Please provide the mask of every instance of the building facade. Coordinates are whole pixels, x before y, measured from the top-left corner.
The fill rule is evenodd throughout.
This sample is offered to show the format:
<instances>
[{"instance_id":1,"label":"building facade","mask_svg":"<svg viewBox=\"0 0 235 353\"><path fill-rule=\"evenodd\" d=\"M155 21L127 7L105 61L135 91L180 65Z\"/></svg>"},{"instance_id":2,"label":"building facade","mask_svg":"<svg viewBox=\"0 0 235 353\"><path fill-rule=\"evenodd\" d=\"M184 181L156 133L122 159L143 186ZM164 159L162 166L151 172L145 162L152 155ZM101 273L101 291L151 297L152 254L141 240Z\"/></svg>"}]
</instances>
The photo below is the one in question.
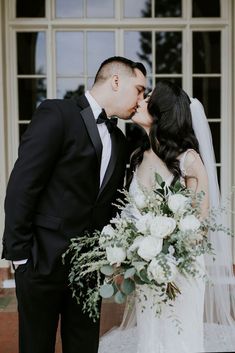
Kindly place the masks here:
<instances>
[{"instance_id":1,"label":"building facade","mask_svg":"<svg viewBox=\"0 0 235 353\"><path fill-rule=\"evenodd\" d=\"M17 157L17 150L21 136L27 127L33 112L44 98L67 98L82 93L91 86L100 63L109 56L119 55L143 62L147 68L148 82L148 90L152 89L159 79L169 79L183 87L190 96L196 97L203 103L211 129L216 158L216 163L222 194L225 199L230 194L235 181L234 141L235 127L235 104L234 100L235 86L235 0L229 0L35 0L0 0L0 178L0 241L2 237L4 221L3 203L7 181L11 170ZM119 125L129 140L129 154L138 144L142 133L130 122L119 121ZM9 267L9 263L1 259L0 267L5 268ZM228 223L233 226L235 222L231 213L228 217Z\"/></svg>"}]
</instances>

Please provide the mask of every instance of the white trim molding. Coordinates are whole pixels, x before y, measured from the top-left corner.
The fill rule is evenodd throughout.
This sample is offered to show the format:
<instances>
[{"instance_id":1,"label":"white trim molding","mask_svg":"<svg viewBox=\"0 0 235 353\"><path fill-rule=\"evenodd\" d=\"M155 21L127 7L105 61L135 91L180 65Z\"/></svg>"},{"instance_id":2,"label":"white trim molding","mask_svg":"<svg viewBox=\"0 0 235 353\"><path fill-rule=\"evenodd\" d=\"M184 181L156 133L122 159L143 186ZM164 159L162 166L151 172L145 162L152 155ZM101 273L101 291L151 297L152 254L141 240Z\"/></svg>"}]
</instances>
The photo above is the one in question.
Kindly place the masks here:
<instances>
[{"instance_id":1,"label":"white trim molding","mask_svg":"<svg viewBox=\"0 0 235 353\"><path fill-rule=\"evenodd\" d=\"M5 94L6 84L5 86L4 64L5 60L4 55L4 36L3 38L4 32L4 4L2 0L0 0L0 235L1 233L0 240L2 237L4 226L4 199L6 187L6 180L7 176L6 167L7 144L6 131L6 122L5 99ZM8 267L8 261L0 260L0 267ZM2 247L2 241L0 241L0 257L1 259Z\"/></svg>"}]
</instances>

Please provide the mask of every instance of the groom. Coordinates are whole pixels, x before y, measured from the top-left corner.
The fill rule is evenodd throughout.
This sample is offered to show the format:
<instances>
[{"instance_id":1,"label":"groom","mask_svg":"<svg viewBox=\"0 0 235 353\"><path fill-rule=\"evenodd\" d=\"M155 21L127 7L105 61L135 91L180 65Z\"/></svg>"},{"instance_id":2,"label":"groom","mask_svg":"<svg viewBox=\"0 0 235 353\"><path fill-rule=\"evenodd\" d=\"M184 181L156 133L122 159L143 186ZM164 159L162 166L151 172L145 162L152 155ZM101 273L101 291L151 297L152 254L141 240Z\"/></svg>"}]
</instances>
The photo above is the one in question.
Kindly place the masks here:
<instances>
[{"instance_id":1,"label":"groom","mask_svg":"<svg viewBox=\"0 0 235 353\"><path fill-rule=\"evenodd\" d=\"M121 57L112 57L102 63L97 73L93 88L75 100L46 100L39 107L22 139L19 150L19 155L9 180L5 204L5 229L3 241L3 257L12 261L15 268L16 290L19 314L19 337L20 353L54 353L57 325L60 317L63 353L96 353L98 348L99 323L95 323L81 310L81 306L77 304L68 285L68 268L62 265L61 256L68 246L71 237L82 235L86 230L102 229L109 221L113 214L112 204L117 196L117 190L123 186L126 158L126 142L123 134L108 117L115 115L123 119L129 119L135 111L138 103L143 98L146 82L146 71L143 65Z\"/></svg>"}]
</instances>

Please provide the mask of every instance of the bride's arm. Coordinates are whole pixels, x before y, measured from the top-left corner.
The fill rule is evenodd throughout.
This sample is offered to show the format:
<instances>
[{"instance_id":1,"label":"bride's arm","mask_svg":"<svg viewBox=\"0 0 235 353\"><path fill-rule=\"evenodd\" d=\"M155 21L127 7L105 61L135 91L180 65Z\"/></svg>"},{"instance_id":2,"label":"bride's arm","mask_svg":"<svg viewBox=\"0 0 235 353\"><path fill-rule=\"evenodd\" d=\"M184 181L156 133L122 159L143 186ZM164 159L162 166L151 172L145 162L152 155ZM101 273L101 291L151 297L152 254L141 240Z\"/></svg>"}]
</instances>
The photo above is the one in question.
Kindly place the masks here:
<instances>
[{"instance_id":1,"label":"bride's arm","mask_svg":"<svg viewBox=\"0 0 235 353\"><path fill-rule=\"evenodd\" d=\"M189 151L186 156L184 164L185 174L186 187L192 190L196 193L203 191L205 194L203 198L200 206L201 210L201 214L202 218L206 218L208 216L209 204L209 196L208 179L207 175L206 170L200 157L199 154L194 151Z\"/></svg>"}]
</instances>

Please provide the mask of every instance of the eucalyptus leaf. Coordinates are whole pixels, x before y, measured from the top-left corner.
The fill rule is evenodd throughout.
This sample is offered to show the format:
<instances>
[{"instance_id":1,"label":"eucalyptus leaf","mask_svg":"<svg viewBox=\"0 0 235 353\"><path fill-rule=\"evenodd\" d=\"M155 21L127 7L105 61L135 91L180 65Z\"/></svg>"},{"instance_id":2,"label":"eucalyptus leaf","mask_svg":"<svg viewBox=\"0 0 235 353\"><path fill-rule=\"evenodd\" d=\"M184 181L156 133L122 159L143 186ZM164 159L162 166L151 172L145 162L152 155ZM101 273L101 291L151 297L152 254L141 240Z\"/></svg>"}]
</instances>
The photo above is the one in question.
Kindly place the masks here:
<instances>
[{"instance_id":1,"label":"eucalyptus leaf","mask_svg":"<svg viewBox=\"0 0 235 353\"><path fill-rule=\"evenodd\" d=\"M114 272L114 270L112 266L110 265L105 265L103 266L102 266L100 270L101 272L102 273L107 276L111 276Z\"/></svg>"},{"instance_id":2,"label":"eucalyptus leaf","mask_svg":"<svg viewBox=\"0 0 235 353\"><path fill-rule=\"evenodd\" d=\"M136 270L133 266L132 268L130 268L125 271L124 278L126 279L132 277L133 277L136 272Z\"/></svg>"},{"instance_id":3,"label":"eucalyptus leaf","mask_svg":"<svg viewBox=\"0 0 235 353\"><path fill-rule=\"evenodd\" d=\"M159 175L161 174L155 173L155 179L158 184L161 185L163 181L162 177Z\"/></svg>"},{"instance_id":4,"label":"eucalyptus leaf","mask_svg":"<svg viewBox=\"0 0 235 353\"><path fill-rule=\"evenodd\" d=\"M126 299L126 295L120 291L119 291L115 294L114 298L116 303L121 304L123 304L124 303Z\"/></svg>"},{"instance_id":5,"label":"eucalyptus leaf","mask_svg":"<svg viewBox=\"0 0 235 353\"><path fill-rule=\"evenodd\" d=\"M121 289L124 294L128 295L134 291L135 289L135 285L134 281L128 278L126 280L125 278L121 285Z\"/></svg>"},{"instance_id":6,"label":"eucalyptus leaf","mask_svg":"<svg viewBox=\"0 0 235 353\"><path fill-rule=\"evenodd\" d=\"M146 283L142 280L140 278L138 274L135 274L134 279L136 284L142 285Z\"/></svg>"},{"instance_id":7,"label":"eucalyptus leaf","mask_svg":"<svg viewBox=\"0 0 235 353\"><path fill-rule=\"evenodd\" d=\"M109 298L113 296L114 292L114 289L112 285L110 284L105 284L101 286L99 290L99 292L101 296L101 297L105 298Z\"/></svg>"},{"instance_id":8,"label":"eucalyptus leaf","mask_svg":"<svg viewBox=\"0 0 235 353\"><path fill-rule=\"evenodd\" d=\"M139 273L139 275L140 279L144 281L145 283L149 283L150 282L148 278L146 269L142 269Z\"/></svg>"},{"instance_id":9,"label":"eucalyptus leaf","mask_svg":"<svg viewBox=\"0 0 235 353\"><path fill-rule=\"evenodd\" d=\"M177 192L181 190L182 186L179 180L177 180L174 185L173 188L175 192Z\"/></svg>"},{"instance_id":10,"label":"eucalyptus leaf","mask_svg":"<svg viewBox=\"0 0 235 353\"><path fill-rule=\"evenodd\" d=\"M163 242L162 252L165 254L169 253L168 252L168 249L170 245L169 242L165 240L164 244Z\"/></svg>"}]
</instances>

